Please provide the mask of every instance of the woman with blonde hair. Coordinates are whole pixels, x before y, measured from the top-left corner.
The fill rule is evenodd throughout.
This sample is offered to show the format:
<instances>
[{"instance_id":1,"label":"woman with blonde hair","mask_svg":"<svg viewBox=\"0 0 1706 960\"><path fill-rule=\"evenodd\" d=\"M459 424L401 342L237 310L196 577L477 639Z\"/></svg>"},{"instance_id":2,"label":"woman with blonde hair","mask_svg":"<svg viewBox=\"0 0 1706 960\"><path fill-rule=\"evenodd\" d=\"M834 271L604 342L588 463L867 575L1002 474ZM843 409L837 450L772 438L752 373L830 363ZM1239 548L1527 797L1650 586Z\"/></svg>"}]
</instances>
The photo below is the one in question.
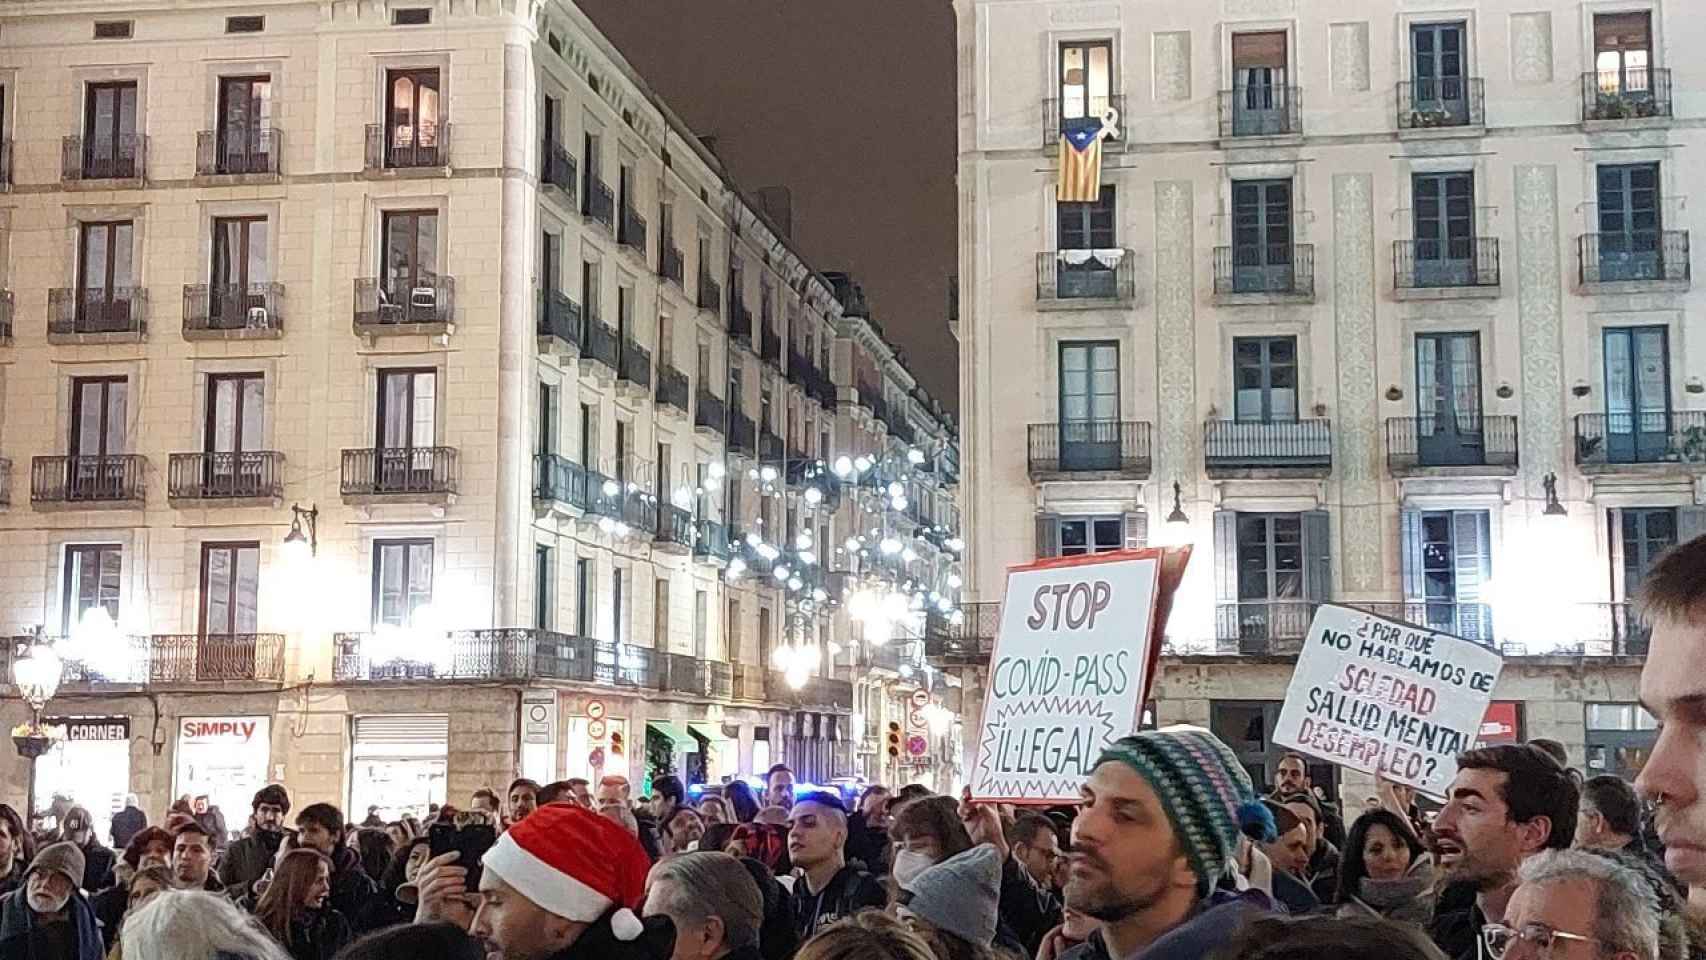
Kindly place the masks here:
<instances>
[{"instance_id":1,"label":"woman with blonde hair","mask_svg":"<svg viewBox=\"0 0 1706 960\"><path fill-rule=\"evenodd\" d=\"M794 960L936 960L927 943L897 920L877 910L866 910L826 927L803 945Z\"/></svg>"},{"instance_id":2,"label":"woman with blonde hair","mask_svg":"<svg viewBox=\"0 0 1706 960\"><path fill-rule=\"evenodd\" d=\"M126 917L120 941L130 957L151 960L289 960L289 956L248 916L224 897L203 891L166 891L155 894Z\"/></svg>"},{"instance_id":3,"label":"woman with blonde hair","mask_svg":"<svg viewBox=\"0 0 1706 960\"><path fill-rule=\"evenodd\" d=\"M281 857L270 883L256 905L255 915L262 925L295 960L328 960L353 938L350 925L341 913L326 904L330 892L331 861L316 850L300 846Z\"/></svg>"}]
</instances>

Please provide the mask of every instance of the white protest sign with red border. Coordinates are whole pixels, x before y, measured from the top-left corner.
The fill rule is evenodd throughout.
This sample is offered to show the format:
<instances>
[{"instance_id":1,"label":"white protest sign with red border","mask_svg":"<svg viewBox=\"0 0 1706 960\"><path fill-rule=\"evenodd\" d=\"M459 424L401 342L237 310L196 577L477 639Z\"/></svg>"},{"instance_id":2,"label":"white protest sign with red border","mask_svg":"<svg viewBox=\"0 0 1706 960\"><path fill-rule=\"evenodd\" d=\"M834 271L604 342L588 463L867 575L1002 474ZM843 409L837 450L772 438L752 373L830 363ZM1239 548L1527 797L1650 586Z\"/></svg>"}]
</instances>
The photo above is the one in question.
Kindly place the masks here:
<instances>
[{"instance_id":1,"label":"white protest sign with red border","mask_svg":"<svg viewBox=\"0 0 1706 960\"><path fill-rule=\"evenodd\" d=\"M1166 615L1189 554L1189 547L1123 551L1043 561L1009 568L969 789L974 801L1029 803L1077 802L1082 784L1105 745L1136 730L1153 676Z\"/></svg>"},{"instance_id":2,"label":"white protest sign with red border","mask_svg":"<svg viewBox=\"0 0 1706 960\"><path fill-rule=\"evenodd\" d=\"M1456 755L1475 746L1504 661L1498 653L1481 644L1347 607L1326 604L1318 609L1309 629L1273 735L1274 742L1345 767L1377 775L1437 797L1443 796L1456 774Z\"/></svg>"}]
</instances>

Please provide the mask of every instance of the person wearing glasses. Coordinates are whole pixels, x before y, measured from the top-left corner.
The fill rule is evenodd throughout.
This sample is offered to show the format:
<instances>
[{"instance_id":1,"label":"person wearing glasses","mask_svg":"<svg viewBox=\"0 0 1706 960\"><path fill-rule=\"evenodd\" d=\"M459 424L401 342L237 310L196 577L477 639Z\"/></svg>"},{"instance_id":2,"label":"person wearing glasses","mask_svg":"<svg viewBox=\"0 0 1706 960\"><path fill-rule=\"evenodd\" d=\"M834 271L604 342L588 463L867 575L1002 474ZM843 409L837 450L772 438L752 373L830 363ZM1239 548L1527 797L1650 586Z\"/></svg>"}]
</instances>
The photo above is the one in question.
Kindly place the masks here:
<instances>
[{"instance_id":1,"label":"person wearing glasses","mask_svg":"<svg viewBox=\"0 0 1706 960\"><path fill-rule=\"evenodd\" d=\"M1490 960L1658 960L1661 922L1659 906L1652 885L1631 867L1583 850L1549 851L1526 860L1519 872L1520 885L1510 899L1502 922L1484 924L1480 933L1485 956Z\"/></svg>"}]
</instances>

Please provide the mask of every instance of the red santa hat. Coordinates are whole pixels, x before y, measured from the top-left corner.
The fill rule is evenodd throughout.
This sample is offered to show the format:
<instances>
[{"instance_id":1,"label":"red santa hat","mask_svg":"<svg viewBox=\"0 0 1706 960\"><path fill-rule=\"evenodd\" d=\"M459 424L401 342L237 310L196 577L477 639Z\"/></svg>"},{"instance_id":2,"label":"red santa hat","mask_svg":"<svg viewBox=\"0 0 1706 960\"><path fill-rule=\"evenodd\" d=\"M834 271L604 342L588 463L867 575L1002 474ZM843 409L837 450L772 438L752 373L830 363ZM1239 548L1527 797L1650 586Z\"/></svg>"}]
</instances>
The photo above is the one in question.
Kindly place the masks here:
<instances>
[{"instance_id":1,"label":"red santa hat","mask_svg":"<svg viewBox=\"0 0 1706 960\"><path fill-rule=\"evenodd\" d=\"M574 922L595 923L614 907L619 909L611 917L612 932L619 941L630 941L642 933L642 924L634 912L643 897L650 861L639 841L623 827L587 809L565 803L543 805L510 828L484 856L482 866L540 908Z\"/></svg>"}]
</instances>

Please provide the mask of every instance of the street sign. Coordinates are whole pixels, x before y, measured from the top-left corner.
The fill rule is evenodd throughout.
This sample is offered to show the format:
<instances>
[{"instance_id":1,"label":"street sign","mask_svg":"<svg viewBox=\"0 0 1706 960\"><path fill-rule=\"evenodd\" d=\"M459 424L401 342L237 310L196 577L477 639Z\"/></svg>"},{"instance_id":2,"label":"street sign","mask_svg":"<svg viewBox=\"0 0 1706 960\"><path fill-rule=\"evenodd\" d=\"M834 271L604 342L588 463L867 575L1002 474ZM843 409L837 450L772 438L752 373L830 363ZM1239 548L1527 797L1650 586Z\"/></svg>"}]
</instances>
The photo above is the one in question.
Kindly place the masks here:
<instances>
[{"instance_id":1,"label":"street sign","mask_svg":"<svg viewBox=\"0 0 1706 960\"><path fill-rule=\"evenodd\" d=\"M592 740L601 741L605 738L607 731L605 721L596 719L589 721L587 728L587 736Z\"/></svg>"},{"instance_id":2,"label":"street sign","mask_svg":"<svg viewBox=\"0 0 1706 960\"><path fill-rule=\"evenodd\" d=\"M589 755L589 765L596 770L601 770L605 764L605 752L603 747L597 747L592 750Z\"/></svg>"},{"instance_id":3,"label":"street sign","mask_svg":"<svg viewBox=\"0 0 1706 960\"><path fill-rule=\"evenodd\" d=\"M928 752L928 741L926 737L919 735L911 735L907 741L907 753L911 756L916 757L920 757L924 755Z\"/></svg>"},{"instance_id":4,"label":"street sign","mask_svg":"<svg viewBox=\"0 0 1706 960\"><path fill-rule=\"evenodd\" d=\"M604 720L607 714L605 703L599 700L589 700L585 706L585 715L591 720Z\"/></svg>"},{"instance_id":5,"label":"street sign","mask_svg":"<svg viewBox=\"0 0 1706 960\"><path fill-rule=\"evenodd\" d=\"M930 701L930 696L927 690L921 688L913 692L911 699L911 706L916 709L921 709L928 705Z\"/></svg>"},{"instance_id":6,"label":"street sign","mask_svg":"<svg viewBox=\"0 0 1706 960\"><path fill-rule=\"evenodd\" d=\"M909 712L909 723L911 728L920 730L928 728L928 721L922 710L915 709Z\"/></svg>"}]
</instances>

